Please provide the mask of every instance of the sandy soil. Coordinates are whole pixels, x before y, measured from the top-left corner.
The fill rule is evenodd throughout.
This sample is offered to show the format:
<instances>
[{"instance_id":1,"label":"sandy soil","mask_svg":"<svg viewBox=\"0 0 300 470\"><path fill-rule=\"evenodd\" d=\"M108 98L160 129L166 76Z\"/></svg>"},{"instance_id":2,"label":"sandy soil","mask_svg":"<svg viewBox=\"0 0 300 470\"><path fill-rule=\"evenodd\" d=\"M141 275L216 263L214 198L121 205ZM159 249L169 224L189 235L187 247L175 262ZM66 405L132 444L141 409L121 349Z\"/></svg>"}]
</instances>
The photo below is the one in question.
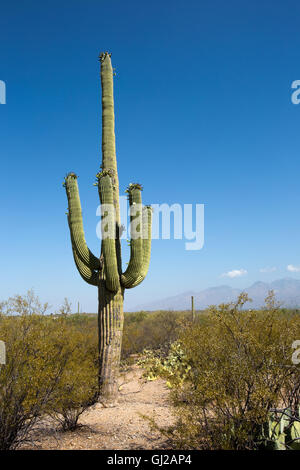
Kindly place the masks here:
<instances>
[{"instance_id":1,"label":"sandy soil","mask_svg":"<svg viewBox=\"0 0 300 470\"><path fill-rule=\"evenodd\" d=\"M173 419L168 403L169 392L163 380L147 381L142 377L142 370L136 366L132 366L130 370L120 376L120 398L117 406L113 408L105 408L100 404L96 404L88 410L80 417L79 421L83 426L72 432L62 432L56 424L49 420L39 424L38 430L34 431L32 437L32 444L21 447L25 449L47 449L70 450L83 449L110 450L153 449L157 450L170 448L166 439L158 432L151 430L149 423L140 414L155 418L155 422L161 427L167 427L172 423Z\"/></svg>"}]
</instances>

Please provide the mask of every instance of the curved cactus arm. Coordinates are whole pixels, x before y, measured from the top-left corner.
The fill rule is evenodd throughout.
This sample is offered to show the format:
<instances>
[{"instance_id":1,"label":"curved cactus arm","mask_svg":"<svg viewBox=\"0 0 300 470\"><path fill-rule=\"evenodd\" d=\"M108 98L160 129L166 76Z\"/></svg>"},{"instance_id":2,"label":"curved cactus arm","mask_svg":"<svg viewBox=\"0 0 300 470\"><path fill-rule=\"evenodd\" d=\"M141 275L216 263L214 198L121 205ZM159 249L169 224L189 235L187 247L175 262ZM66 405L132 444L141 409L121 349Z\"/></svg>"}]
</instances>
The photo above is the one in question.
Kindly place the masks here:
<instances>
[{"instance_id":1,"label":"curved cactus arm","mask_svg":"<svg viewBox=\"0 0 300 470\"><path fill-rule=\"evenodd\" d=\"M151 243L152 221L152 210L151 206L144 206L142 215L143 225L143 259L141 271L136 280L129 288L135 287L141 283L145 278L147 274L149 268L151 252Z\"/></svg>"},{"instance_id":2,"label":"curved cactus arm","mask_svg":"<svg viewBox=\"0 0 300 470\"><path fill-rule=\"evenodd\" d=\"M113 187L111 177L108 170L97 175L98 181L98 187L101 204L102 216L102 252L104 260L104 264L105 282L106 288L112 292L117 292L120 286L118 267L116 252L116 222L114 200Z\"/></svg>"},{"instance_id":3,"label":"curved cactus arm","mask_svg":"<svg viewBox=\"0 0 300 470\"><path fill-rule=\"evenodd\" d=\"M100 260L91 252L87 246L84 233L82 218L82 214L76 174L70 172L65 178L64 184L68 200L68 220L72 242L72 246L74 246L77 255L81 260L91 271L96 270L100 270Z\"/></svg>"},{"instance_id":4,"label":"curved cactus arm","mask_svg":"<svg viewBox=\"0 0 300 470\"><path fill-rule=\"evenodd\" d=\"M72 235L71 229L70 227L71 238L72 250L75 263L76 266L79 273L83 279L85 281L89 284L91 285L98 286L99 284L99 273L100 272L91 270L89 266L82 261L76 250L74 241ZM70 225L70 221L68 216L69 227Z\"/></svg>"},{"instance_id":5,"label":"curved cactus arm","mask_svg":"<svg viewBox=\"0 0 300 470\"><path fill-rule=\"evenodd\" d=\"M141 274L143 263L143 243L142 220L142 204L141 193L142 187L138 184L130 184L126 192L129 194L130 214L131 239L130 244L130 260L126 270L121 277L121 283L124 288L131 288L140 276Z\"/></svg>"},{"instance_id":6,"label":"curved cactus arm","mask_svg":"<svg viewBox=\"0 0 300 470\"><path fill-rule=\"evenodd\" d=\"M85 265L77 254L75 249L73 247L73 255L75 263L76 266L79 273L83 279L85 281L89 284L94 286L98 286L99 284L99 272L95 271L91 271L89 267L86 264Z\"/></svg>"}]
</instances>

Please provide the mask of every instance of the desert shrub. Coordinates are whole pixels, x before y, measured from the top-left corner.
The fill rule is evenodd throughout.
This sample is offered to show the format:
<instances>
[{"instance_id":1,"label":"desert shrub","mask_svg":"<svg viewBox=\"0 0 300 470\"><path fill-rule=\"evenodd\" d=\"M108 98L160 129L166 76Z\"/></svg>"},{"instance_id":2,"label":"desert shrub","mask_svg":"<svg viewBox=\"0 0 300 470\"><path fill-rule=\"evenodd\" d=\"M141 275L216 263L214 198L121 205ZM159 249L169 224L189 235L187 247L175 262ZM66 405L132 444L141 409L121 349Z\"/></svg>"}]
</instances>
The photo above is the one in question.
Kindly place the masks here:
<instances>
[{"instance_id":1,"label":"desert shrub","mask_svg":"<svg viewBox=\"0 0 300 470\"><path fill-rule=\"evenodd\" d=\"M159 377L166 379L166 385L170 388L181 387L187 379L190 366L188 363L187 358L183 350L179 341L175 341L171 345L168 353L166 357L162 356L159 351L148 350L144 350L140 358L137 363L140 366L144 369L144 377L148 380L155 380Z\"/></svg>"},{"instance_id":2,"label":"desert shrub","mask_svg":"<svg viewBox=\"0 0 300 470\"><path fill-rule=\"evenodd\" d=\"M92 331L90 333L78 328L76 323L67 321L68 327L68 333L65 339L72 353L67 363L61 378L55 390L54 397L49 408L49 415L55 419L61 426L64 431L74 431L78 426L78 419L87 409L97 401L98 395L98 375L97 352L97 335Z\"/></svg>"},{"instance_id":3,"label":"desert shrub","mask_svg":"<svg viewBox=\"0 0 300 470\"><path fill-rule=\"evenodd\" d=\"M57 314L63 315L67 315L71 314L71 305L72 305L67 298L64 298L64 300L62 304L56 313Z\"/></svg>"},{"instance_id":4,"label":"desert shrub","mask_svg":"<svg viewBox=\"0 0 300 470\"><path fill-rule=\"evenodd\" d=\"M6 301L2 301L0 305L0 313L7 316L10 315L33 315L31 314L40 315L44 315L51 306L47 303L42 304L39 298L35 293L33 289L28 290L26 294L22 296L18 295L11 297Z\"/></svg>"},{"instance_id":5,"label":"desert shrub","mask_svg":"<svg viewBox=\"0 0 300 470\"><path fill-rule=\"evenodd\" d=\"M300 338L300 325L299 316L287 317L276 305L272 297L268 298L266 306L262 311L243 311L242 307L247 300L247 295L242 295L235 304L227 304L211 308L206 321L199 325L187 325L183 330L178 340L184 355L184 361L190 368L184 368L185 374L183 386L177 387L178 379L175 374L173 382L175 386L171 393L171 399L177 419L176 424L166 433L173 438L174 445L180 448L209 449L255 449L269 446L271 437L264 432L266 425L270 420L270 410L280 408L299 379L299 370L291 362L293 341ZM178 369L177 375L182 379L182 370Z\"/></svg>"},{"instance_id":6,"label":"desert shrub","mask_svg":"<svg viewBox=\"0 0 300 470\"><path fill-rule=\"evenodd\" d=\"M7 359L6 365L2 366L0 373L0 449L15 449L28 438L28 434L38 419L49 407L54 397L54 392L62 376L63 372L72 352L64 343L65 332L63 327L53 320L33 314L16 317L0 317L0 337L6 343Z\"/></svg>"},{"instance_id":7,"label":"desert shrub","mask_svg":"<svg viewBox=\"0 0 300 470\"><path fill-rule=\"evenodd\" d=\"M0 339L6 343L6 364L1 367L0 372L0 450L15 449L28 440L32 429L41 417L50 414L59 419L64 428L76 426L79 416L96 397L96 389L97 375L96 370L97 354L96 335L92 336L90 330L72 323L66 314L56 316L42 315L47 305L42 305L33 292L29 291L26 296L14 296L1 304L0 323Z\"/></svg>"},{"instance_id":8,"label":"desert shrub","mask_svg":"<svg viewBox=\"0 0 300 470\"><path fill-rule=\"evenodd\" d=\"M122 351L122 358L123 360L127 358L132 354L137 354L142 353L145 349L156 350L160 350L160 354L167 355L170 345L177 339L180 329L181 323L186 316L186 312L162 311L158 311L156 312L141 312L129 314L125 314L124 330L123 334Z\"/></svg>"}]
</instances>

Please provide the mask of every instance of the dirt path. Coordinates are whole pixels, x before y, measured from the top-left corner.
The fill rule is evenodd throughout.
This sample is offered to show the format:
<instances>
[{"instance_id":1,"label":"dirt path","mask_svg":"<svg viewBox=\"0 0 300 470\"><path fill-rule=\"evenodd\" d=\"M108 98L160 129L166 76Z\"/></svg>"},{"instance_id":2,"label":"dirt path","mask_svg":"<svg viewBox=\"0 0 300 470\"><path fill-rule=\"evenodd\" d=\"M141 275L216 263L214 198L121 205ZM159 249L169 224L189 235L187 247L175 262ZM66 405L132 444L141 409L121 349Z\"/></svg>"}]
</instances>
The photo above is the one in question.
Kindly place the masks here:
<instances>
[{"instance_id":1,"label":"dirt path","mask_svg":"<svg viewBox=\"0 0 300 470\"><path fill-rule=\"evenodd\" d=\"M169 392L163 380L159 379L146 383L142 376L142 370L135 365L125 375L120 376L120 397L118 405L113 408L104 408L99 404L95 405L80 417L80 424L85 425L74 432L62 432L52 423L47 423L34 434L33 444L22 448L41 449L63 449L67 450L84 449L96 449L100 450L109 449L125 450L138 449L167 449L168 445L166 440L157 432L151 430L147 420L141 417L140 414L153 417L159 426L166 427L172 423L172 417L168 402L168 396Z\"/></svg>"}]
</instances>

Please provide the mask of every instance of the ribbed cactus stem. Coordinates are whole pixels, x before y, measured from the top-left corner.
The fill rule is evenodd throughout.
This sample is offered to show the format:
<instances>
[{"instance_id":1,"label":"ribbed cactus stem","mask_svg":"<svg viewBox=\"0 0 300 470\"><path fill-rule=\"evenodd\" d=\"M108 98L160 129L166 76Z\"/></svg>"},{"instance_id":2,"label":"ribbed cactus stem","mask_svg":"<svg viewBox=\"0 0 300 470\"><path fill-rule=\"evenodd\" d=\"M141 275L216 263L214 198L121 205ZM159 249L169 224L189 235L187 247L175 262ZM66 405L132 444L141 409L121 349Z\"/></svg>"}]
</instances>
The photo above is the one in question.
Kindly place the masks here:
<instances>
[{"instance_id":1,"label":"ribbed cactus stem","mask_svg":"<svg viewBox=\"0 0 300 470\"><path fill-rule=\"evenodd\" d=\"M92 286L97 286L99 283L99 275L97 271L93 271L84 263L78 255L73 243L72 244L73 255L75 263L75 264L79 273L83 280ZM72 237L71 240L72 242Z\"/></svg>"},{"instance_id":2,"label":"ribbed cactus stem","mask_svg":"<svg viewBox=\"0 0 300 470\"><path fill-rule=\"evenodd\" d=\"M147 274L149 268L151 253L151 240L152 218L152 208L149 206L144 206L142 210L142 231L143 235L142 244L142 251L143 255L141 268L133 282L127 285L126 284L126 288L133 288L140 284L145 278ZM122 284L124 285L123 275L122 277ZM131 244L133 241L131 239Z\"/></svg>"},{"instance_id":3,"label":"ribbed cactus stem","mask_svg":"<svg viewBox=\"0 0 300 470\"><path fill-rule=\"evenodd\" d=\"M72 236L72 245L76 251L77 256L81 259L82 262L88 266L90 270L100 270L100 264L99 259L94 256L92 252L88 248L85 239L82 218L82 213L76 174L74 173L69 173L65 178L64 185L66 189L69 209L68 216L69 225Z\"/></svg>"},{"instance_id":4,"label":"ribbed cactus stem","mask_svg":"<svg viewBox=\"0 0 300 470\"><path fill-rule=\"evenodd\" d=\"M140 276L143 264L142 218L142 208L141 187L138 185L132 185L128 190L129 197L130 211L131 238L130 245L130 260L127 268L121 278L122 286L129 289L135 282L139 276Z\"/></svg>"},{"instance_id":5,"label":"ribbed cactus stem","mask_svg":"<svg viewBox=\"0 0 300 470\"><path fill-rule=\"evenodd\" d=\"M105 261L104 266L106 288L112 292L116 292L120 289L120 284L116 251L116 231L115 208L113 202L113 190L111 178L107 173L103 175L99 176L98 183L99 194L102 206L102 252Z\"/></svg>"},{"instance_id":6,"label":"ribbed cactus stem","mask_svg":"<svg viewBox=\"0 0 300 470\"><path fill-rule=\"evenodd\" d=\"M114 203L116 210L116 221L117 225L120 225L119 192L119 183L118 179L116 155L115 136L114 98L113 97L113 71L111 61L111 54L106 52L100 54L101 72L102 96L102 170L112 170L113 176Z\"/></svg>"},{"instance_id":7,"label":"ribbed cactus stem","mask_svg":"<svg viewBox=\"0 0 300 470\"><path fill-rule=\"evenodd\" d=\"M122 288L115 294L107 290L104 281L100 281L99 290L99 313L98 317L99 333L99 356L100 360L99 383L100 389L102 396L102 402L115 402L118 388L117 378L120 360L123 326L124 321L123 306L124 292Z\"/></svg>"}]
</instances>

